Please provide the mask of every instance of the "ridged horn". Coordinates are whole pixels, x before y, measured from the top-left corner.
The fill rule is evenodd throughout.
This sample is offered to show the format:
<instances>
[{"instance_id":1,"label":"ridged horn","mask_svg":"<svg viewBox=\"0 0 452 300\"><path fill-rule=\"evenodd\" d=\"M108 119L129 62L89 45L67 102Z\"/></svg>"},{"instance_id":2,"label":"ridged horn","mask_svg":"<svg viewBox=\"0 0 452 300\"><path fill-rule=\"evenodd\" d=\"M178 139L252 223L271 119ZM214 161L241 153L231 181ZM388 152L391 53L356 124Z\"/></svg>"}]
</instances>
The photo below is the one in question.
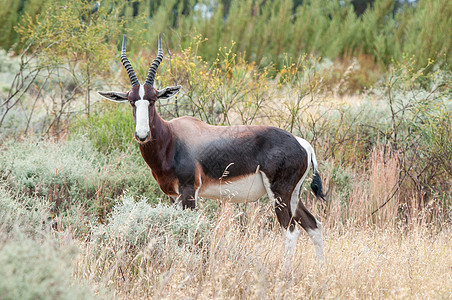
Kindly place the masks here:
<instances>
[{"instance_id":1,"label":"ridged horn","mask_svg":"<svg viewBox=\"0 0 452 300\"><path fill-rule=\"evenodd\" d=\"M154 82L154 79L157 69L163 58L163 53L161 41L161 35L159 32L158 47L158 54L156 58L151 65L149 70L147 76L145 83L151 86L153 86Z\"/></svg>"},{"instance_id":2,"label":"ridged horn","mask_svg":"<svg viewBox=\"0 0 452 300\"><path fill-rule=\"evenodd\" d=\"M122 48L121 55L121 61L123 64L127 72L132 85L132 87L140 84L137 78L133 68L126 55L126 45L125 36L123 36Z\"/></svg>"}]
</instances>

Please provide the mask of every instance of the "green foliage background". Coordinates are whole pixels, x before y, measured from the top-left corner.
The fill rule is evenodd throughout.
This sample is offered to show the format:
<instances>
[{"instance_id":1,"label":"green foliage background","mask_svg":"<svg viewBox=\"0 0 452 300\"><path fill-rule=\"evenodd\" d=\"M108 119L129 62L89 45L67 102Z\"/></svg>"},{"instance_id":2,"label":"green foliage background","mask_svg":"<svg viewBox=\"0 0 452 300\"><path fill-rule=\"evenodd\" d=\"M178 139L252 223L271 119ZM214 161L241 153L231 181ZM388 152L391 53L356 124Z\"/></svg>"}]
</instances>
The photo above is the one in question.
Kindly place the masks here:
<instances>
[{"instance_id":1,"label":"green foliage background","mask_svg":"<svg viewBox=\"0 0 452 300\"><path fill-rule=\"evenodd\" d=\"M451 54L452 42L450 31L452 27L452 4L447 0L423 0L406 2L391 0L361 1L311 0L302 1L284 0L230 0L216 1L180 0L158 1L145 0L120 3L110 0L98 1L76 1L20 0L3 0L3 7L12 7L0 13L0 23L5 24L0 30L0 47L20 51L26 46L22 39L25 33L14 30L18 26L24 26L29 19L44 23L49 22L62 28L71 27L72 38L66 39L69 51L74 47L87 48L120 39L111 32L122 28L133 31L130 37L131 50L140 51L153 44L159 32L165 33L167 46L173 49L178 47L187 48L195 34L200 34L209 41L198 53L209 62L214 61L219 48L229 44L232 40L236 42L235 53L241 53L248 60L265 66L271 63L281 66L281 56L285 53L294 58L305 52L332 59L362 55L369 55L379 64L387 66L393 60L400 60L404 54L417 56L418 67L425 66L430 58L443 65L447 64ZM103 38L97 37L96 43L83 44L99 32L90 32L92 22L102 22L104 28L96 27L101 30ZM79 23L76 27L64 18L70 18ZM56 12L68 8L63 18ZM93 66L102 67L97 61Z\"/></svg>"}]
</instances>

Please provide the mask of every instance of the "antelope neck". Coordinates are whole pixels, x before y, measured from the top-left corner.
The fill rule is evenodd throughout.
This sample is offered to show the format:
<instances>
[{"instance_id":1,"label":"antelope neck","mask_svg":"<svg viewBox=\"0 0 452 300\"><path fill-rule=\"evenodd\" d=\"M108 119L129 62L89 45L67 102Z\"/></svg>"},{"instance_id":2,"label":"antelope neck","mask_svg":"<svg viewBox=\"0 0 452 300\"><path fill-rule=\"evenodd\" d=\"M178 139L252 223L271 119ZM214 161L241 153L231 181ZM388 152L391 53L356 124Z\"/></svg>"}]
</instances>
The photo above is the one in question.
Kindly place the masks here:
<instances>
[{"instance_id":1,"label":"antelope neck","mask_svg":"<svg viewBox=\"0 0 452 300\"><path fill-rule=\"evenodd\" d=\"M146 162L151 168L153 172L168 171L171 166L171 156L173 153L173 134L169 123L162 119L156 111L154 106L153 120L150 120L150 124L151 140L144 144L138 144L143 157Z\"/></svg>"}]
</instances>

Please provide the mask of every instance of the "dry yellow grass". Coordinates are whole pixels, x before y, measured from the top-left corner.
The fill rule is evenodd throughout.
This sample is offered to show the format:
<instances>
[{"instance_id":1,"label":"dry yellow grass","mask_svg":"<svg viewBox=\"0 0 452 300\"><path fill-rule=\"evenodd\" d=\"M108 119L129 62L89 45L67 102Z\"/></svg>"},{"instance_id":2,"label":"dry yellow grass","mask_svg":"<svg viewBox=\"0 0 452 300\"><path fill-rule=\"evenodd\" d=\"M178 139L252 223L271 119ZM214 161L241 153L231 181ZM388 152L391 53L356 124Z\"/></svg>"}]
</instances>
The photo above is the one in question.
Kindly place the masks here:
<instances>
[{"instance_id":1,"label":"dry yellow grass","mask_svg":"<svg viewBox=\"0 0 452 300\"><path fill-rule=\"evenodd\" d=\"M340 231L325 225L324 239L326 262L322 267L316 262L313 247L305 233L299 239L294 257L290 260L284 257L284 241L278 226L266 230L264 224L268 224L272 212L264 206L253 205L247 210L248 220L247 225L242 225L227 203L223 208L216 226L211 233L211 244L202 249L202 254L189 250L176 254L170 250L156 254L151 243L146 249L132 254L112 243L108 245L101 251L88 244L81 245L82 250L76 268L78 277L86 278L105 288L117 297L125 299L316 299L374 299L385 298L408 299L450 299L452 295L452 232L444 229L438 232L423 225L414 225L408 230L398 230L395 225L389 228L365 229L350 228ZM115 247L115 255L109 256L104 253Z\"/></svg>"}]
</instances>

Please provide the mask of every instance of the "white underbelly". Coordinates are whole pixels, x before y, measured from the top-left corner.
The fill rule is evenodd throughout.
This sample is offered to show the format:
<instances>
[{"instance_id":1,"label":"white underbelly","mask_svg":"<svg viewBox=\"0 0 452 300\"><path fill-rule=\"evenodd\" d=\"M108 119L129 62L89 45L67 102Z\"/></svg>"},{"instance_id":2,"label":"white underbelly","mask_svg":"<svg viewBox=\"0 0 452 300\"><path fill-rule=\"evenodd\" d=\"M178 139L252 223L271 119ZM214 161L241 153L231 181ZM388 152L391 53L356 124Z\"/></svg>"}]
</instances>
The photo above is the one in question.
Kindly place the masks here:
<instances>
[{"instance_id":1,"label":"white underbelly","mask_svg":"<svg viewBox=\"0 0 452 300\"><path fill-rule=\"evenodd\" d=\"M202 197L217 200L227 201L235 203L250 202L255 201L262 197L266 192L263 182L261 173L257 173L235 180L229 180L225 179L216 183L211 183L207 185L202 184L199 190L198 195Z\"/></svg>"}]
</instances>

